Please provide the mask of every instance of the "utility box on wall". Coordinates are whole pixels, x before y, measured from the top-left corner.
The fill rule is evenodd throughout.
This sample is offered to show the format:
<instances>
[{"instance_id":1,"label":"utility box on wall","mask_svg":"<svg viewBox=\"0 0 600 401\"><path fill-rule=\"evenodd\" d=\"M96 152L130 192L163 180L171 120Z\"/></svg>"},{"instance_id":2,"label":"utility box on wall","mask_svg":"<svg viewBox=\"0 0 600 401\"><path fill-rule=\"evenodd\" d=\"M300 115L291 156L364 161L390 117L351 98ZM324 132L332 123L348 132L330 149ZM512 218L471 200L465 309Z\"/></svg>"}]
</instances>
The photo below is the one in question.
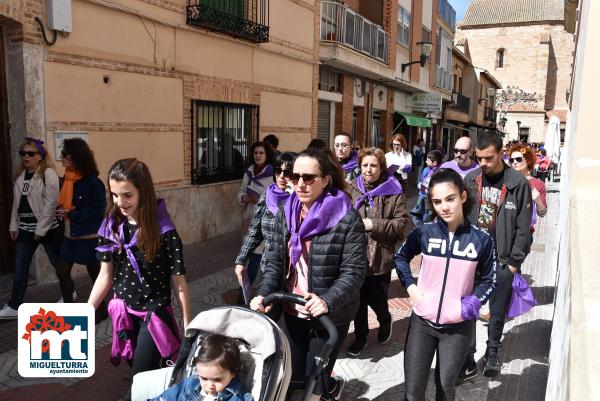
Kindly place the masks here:
<instances>
[{"instance_id":1,"label":"utility box on wall","mask_svg":"<svg viewBox=\"0 0 600 401\"><path fill-rule=\"evenodd\" d=\"M64 32L72 33L72 21L71 0L46 0L47 19L48 29Z\"/></svg>"}]
</instances>

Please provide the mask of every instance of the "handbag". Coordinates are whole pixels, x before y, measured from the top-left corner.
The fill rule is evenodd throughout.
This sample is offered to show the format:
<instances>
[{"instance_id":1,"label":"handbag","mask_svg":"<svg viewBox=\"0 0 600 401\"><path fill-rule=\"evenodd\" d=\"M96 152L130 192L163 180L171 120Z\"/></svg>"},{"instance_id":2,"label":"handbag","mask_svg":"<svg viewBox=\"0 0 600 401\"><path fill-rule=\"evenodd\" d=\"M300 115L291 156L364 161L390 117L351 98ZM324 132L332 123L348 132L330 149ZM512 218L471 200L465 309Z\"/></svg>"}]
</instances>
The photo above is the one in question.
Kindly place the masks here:
<instances>
[{"instance_id":1,"label":"handbag","mask_svg":"<svg viewBox=\"0 0 600 401\"><path fill-rule=\"evenodd\" d=\"M515 273L514 276L512 286L513 289L507 315L508 318L513 318L524 314L534 307L537 303L531 289L527 283L519 273Z\"/></svg>"}]
</instances>

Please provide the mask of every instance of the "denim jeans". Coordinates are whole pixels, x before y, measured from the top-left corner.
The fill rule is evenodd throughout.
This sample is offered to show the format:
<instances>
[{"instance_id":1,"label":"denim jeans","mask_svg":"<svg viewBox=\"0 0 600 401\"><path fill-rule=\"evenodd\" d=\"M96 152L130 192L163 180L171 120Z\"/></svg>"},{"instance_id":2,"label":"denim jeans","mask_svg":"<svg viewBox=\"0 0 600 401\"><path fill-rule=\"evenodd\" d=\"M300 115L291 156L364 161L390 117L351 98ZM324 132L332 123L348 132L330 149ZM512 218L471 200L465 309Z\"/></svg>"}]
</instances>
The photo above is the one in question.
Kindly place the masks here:
<instances>
[{"instance_id":1,"label":"denim jeans","mask_svg":"<svg viewBox=\"0 0 600 401\"><path fill-rule=\"evenodd\" d=\"M7 305L16 310L23 302L28 282L29 272L32 259L37 247L41 244L44 248L49 258L51 264L56 269L59 263L59 252L62 239L62 230L58 228L47 231L46 235L40 243L33 238L33 233L26 232L22 230L19 230L16 243L15 262L15 271L13 279L13 285L11 297Z\"/></svg>"}]
</instances>

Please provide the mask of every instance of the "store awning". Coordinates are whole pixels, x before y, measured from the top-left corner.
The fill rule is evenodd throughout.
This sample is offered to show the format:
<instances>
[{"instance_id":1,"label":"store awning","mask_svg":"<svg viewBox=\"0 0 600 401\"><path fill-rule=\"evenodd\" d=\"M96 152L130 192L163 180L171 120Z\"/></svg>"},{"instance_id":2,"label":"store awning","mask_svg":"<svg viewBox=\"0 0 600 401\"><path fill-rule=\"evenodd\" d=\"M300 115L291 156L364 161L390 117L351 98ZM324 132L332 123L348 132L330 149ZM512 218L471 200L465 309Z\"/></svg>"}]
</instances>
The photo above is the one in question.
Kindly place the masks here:
<instances>
[{"instance_id":1,"label":"store awning","mask_svg":"<svg viewBox=\"0 0 600 401\"><path fill-rule=\"evenodd\" d=\"M411 126L413 126L427 128L431 127L431 120L425 117L415 114L404 112L400 112L399 114L403 116L405 119L407 124Z\"/></svg>"}]
</instances>

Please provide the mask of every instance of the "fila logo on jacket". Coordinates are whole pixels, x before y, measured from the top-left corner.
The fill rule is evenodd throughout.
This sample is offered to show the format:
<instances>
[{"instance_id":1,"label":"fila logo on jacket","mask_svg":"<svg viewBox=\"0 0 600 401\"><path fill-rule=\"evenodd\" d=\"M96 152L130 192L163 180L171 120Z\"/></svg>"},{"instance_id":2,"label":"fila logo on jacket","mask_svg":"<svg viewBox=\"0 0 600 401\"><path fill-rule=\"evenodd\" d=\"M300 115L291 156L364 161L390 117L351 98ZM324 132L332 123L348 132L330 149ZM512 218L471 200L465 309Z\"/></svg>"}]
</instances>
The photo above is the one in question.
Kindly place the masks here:
<instances>
[{"instance_id":1,"label":"fila logo on jacket","mask_svg":"<svg viewBox=\"0 0 600 401\"><path fill-rule=\"evenodd\" d=\"M460 257L473 258L471 259L477 258L478 254L475 247L476 246L472 243L470 241L462 251L460 250L461 246L459 241L454 241L454 245L452 251L452 255ZM446 255L446 251L447 239L442 239L430 238L429 240L427 253L431 254L432 250L436 248L440 250L441 255Z\"/></svg>"}]
</instances>

